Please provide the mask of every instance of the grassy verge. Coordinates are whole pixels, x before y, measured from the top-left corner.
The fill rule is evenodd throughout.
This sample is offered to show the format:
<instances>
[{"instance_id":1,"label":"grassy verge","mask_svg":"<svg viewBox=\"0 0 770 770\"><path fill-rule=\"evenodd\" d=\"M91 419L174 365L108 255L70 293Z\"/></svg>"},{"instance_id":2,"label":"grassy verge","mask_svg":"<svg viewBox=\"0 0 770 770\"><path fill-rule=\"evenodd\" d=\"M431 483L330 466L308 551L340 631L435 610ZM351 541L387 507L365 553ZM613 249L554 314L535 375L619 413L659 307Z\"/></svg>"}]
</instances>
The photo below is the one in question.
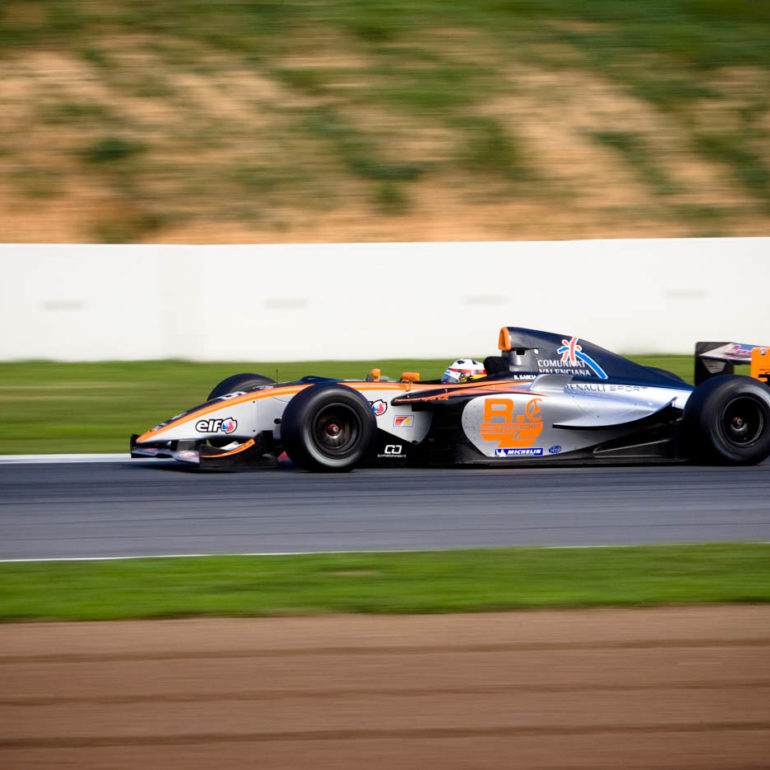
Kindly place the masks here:
<instances>
[{"instance_id":1,"label":"grassy verge","mask_svg":"<svg viewBox=\"0 0 770 770\"><path fill-rule=\"evenodd\" d=\"M770 601L770 544L708 544L579 549L509 548L442 552L316 555L261 557L228 556L169 559L142 559L96 562L0 563L0 620L99 620L196 616L257 616L329 613L435 613L492 611L544 607L638 606L649 605Z\"/></svg>"},{"instance_id":2,"label":"grassy verge","mask_svg":"<svg viewBox=\"0 0 770 770\"><path fill-rule=\"evenodd\" d=\"M443 360L396 360L345 362L338 361L277 363L273 362L202 363L177 361L83 363L21 362L0 363L0 454L91 452L127 452L128 436L134 432L142 432L174 414L202 402L218 382L237 372L257 372L284 382L309 374L347 378L362 378L376 365L386 376L397 377L404 371L420 371L424 380L439 377L448 363ZM684 377L692 377L692 359L688 356L648 356L636 358L640 363L666 368Z\"/></svg>"}]
</instances>

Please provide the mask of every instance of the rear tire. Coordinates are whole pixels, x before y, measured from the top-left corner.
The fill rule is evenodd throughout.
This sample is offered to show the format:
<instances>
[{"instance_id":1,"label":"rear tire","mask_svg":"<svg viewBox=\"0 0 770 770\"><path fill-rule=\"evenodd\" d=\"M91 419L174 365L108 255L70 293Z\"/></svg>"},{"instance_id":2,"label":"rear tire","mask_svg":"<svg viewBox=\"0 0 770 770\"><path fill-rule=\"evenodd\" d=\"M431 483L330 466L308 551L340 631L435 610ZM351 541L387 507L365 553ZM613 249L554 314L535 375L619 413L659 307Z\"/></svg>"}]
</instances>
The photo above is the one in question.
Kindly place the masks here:
<instances>
[{"instance_id":1,"label":"rear tire","mask_svg":"<svg viewBox=\"0 0 770 770\"><path fill-rule=\"evenodd\" d=\"M334 383L320 383L303 390L292 399L284 412L281 422L281 438L283 446L290 459L299 466L311 471L342 472L351 470L368 456L376 434L376 420L369 403L357 392L348 387Z\"/></svg>"},{"instance_id":2,"label":"rear tire","mask_svg":"<svg viewBox=\"0 0 770 770\"><path fill-rule=\"evenodd\" d=\"M246 373L233 375L222 381L211 391L206 400L211 400L230 393L253 389L260 386L273 384L276 382L269 378L258 374Z\"/></svg>"},{"instance_id":3,"label":"rear tire","mask_svg":"<svg viewBox=\"0 0 770 770\"><path fill-rule=\"evenodd\" d=\"M749 465L761 462L770 455L770 390L763 384L749 377L732 375L721 375L709 379L699 385L687 401L683 417L684 435L689 455L695 459L710 463L719 464Z\"/></svg>"}]
</instances>

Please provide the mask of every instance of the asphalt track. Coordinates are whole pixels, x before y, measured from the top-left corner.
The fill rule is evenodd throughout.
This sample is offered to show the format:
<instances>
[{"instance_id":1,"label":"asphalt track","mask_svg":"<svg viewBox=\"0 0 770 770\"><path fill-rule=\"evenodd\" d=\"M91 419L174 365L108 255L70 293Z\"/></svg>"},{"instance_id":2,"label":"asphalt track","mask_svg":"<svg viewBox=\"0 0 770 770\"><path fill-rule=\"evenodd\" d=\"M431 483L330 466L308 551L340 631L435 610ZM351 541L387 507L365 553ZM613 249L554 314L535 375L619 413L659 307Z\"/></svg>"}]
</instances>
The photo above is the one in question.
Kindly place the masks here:
<instances>
[{"instance_id":1,"label":"asphalt track","mask_svg":"<svg viewBox=\"0 0 770 770\"><path fill-rule=\"evenodd\" d=\"M770 462L747 468L709 468L684 466L505 469L441 469L361 470L342 475L310 474L291 467L237 474L200 474L173 463L122 459L112 462L0 464L0 560L220 553L272 553L363 550L403 550L516 545L574 546L699 541L770 541Z\"/></svg>"}]
</instances>

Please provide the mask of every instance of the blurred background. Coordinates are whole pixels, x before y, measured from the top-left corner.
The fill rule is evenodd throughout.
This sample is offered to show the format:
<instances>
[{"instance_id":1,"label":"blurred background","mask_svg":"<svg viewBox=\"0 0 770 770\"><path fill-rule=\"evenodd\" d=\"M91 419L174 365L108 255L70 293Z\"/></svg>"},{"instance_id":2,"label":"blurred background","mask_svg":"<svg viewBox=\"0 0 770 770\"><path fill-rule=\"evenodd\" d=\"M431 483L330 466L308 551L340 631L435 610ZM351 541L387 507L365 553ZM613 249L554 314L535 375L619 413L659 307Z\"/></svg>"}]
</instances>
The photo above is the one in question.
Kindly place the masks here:
<instances>
[{"instance_id":1,"label":"blurred background","mask_svg":"<svg viewBox=\"0 0 770 770\"><path fill-rule=\"evenodd\" d=\"M226 243L563 239L764 235L770 221L770 3L751 0L591 0L253 0L206 2L199 0L3 0L0 11L0 242Z\"/></svg>"}]
</instances>

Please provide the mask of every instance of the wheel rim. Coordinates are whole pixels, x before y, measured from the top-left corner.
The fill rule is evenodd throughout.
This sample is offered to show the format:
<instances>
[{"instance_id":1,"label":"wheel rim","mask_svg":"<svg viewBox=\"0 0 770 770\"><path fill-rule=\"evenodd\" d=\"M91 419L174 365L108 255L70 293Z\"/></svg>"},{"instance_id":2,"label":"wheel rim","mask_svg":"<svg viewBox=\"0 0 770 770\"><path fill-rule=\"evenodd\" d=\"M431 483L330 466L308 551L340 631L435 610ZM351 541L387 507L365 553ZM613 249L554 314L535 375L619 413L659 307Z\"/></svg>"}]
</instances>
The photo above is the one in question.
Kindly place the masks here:
<instances>
[{"instance_id":1,"label":"wheel rim","mask_svg":"<svg viewBox=\"0 0 770 770\"><path fill-rule=\"evenodd\" d=\"M765 411L762 404L753 398L744 396L733 399L727 404L722 414L721 425L723 434L728 442L736 446L747 446L753 443L762 435L765 425Z\"/></svg>"},{"instance_id":2,"label":"wheel rim","mask_svg":"<svg viewBox=\"0 0 770 770\"><path fill-rule=\"evenodd\" d=\"M323 408L316 416L313 422L313 430L314 442L321 452L330 457L344 457L356 446L361 432L361 425L360 420L353 410L341 404L332 404Z\"/></svg>"}]
</instances>

